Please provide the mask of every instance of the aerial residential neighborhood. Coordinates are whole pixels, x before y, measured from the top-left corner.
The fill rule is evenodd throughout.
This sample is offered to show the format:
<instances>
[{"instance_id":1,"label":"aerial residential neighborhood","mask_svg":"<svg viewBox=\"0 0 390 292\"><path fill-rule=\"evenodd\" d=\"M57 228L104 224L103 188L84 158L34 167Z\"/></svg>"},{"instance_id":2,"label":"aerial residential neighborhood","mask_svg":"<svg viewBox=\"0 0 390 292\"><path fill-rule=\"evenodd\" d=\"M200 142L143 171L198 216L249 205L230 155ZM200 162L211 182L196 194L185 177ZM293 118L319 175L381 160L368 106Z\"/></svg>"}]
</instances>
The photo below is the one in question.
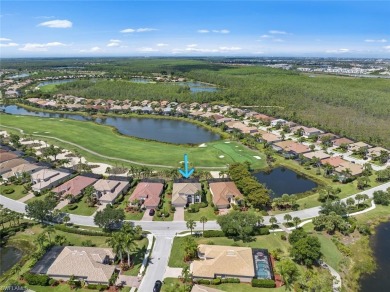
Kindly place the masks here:
<instances>
[{"instance_id":1,"label":"aerial residential neighborhood","mask_svg":"<svg viewBox=\"0 0 390 292\"><path fill-rule=\"evenodd\" d=\"M390 215L390 52L388 26L390 4L386 1L145 1L2 1L0 23L0 291L57 292L222 292L373 292L390 291L389 269Z\"/></svg>"}]
</instances>

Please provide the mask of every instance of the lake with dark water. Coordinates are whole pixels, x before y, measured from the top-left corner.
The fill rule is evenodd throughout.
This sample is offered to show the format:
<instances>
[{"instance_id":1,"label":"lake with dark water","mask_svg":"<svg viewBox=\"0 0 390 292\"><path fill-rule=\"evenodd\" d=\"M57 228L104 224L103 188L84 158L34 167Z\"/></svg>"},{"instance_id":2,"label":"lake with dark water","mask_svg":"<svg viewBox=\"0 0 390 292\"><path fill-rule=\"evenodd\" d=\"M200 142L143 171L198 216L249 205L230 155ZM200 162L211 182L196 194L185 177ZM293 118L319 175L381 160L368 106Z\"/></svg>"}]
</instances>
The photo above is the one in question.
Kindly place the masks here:
<instances>
[{"instance_id":1,"label":"lake with dark water","mask_svg":"<svg viewBox=\"0 0 390 292\"><path fill-rule=\"evenodd\" d=\"M6 113L18 115L24 115L51 118L62 118L83 121L93 121L100 124L114 127L122 134L135 137L178 144L199 144L212 141L219 140L220 136L202 127L185 121L165 119L141 118L114 117L98 118L95 119L91 117L67 113L54 113L35 111L31 111L15 105L10 105L6 106L0 106L0 108Z\"/></svg>"},{"instance_id":2,"label":"lake with dark water","mask_svg":"<svg viewBox=\"0 0 390 292\"><path fill-rule=\"evenodd\" d=\"M173 82L163 83L165 84L169 84L183 86L187 86L191 89L189 90L194 93L199 92L215 92L219 89L217 87L209 84L197 81L188 81L184 82ZM129 80L136 83L150 83L154 81L152 79L137 77L139 78L133 78Z\"/></svg>"},{"instance_id":3,"label":"lake with dark water","mask_svg":"<svg viewBox=\"0 0 390 292\"><path fill-rule=\"evenodd\" d=\"M361 287L360 291L365 292L375 292L390 291L390 222L382 223L377 226L375 235L371 236L370 243L373 250L377 265L377 269L374 273L369 275L363 276L360 282Z\"/></svg>"},{"instance_id":4,"label":"lake with dark water","mask_svg":"<svg viewBox=\"0 0 390 292\"><path fill-rule=\"evenodd\" d=\"M305 192L317 187L317 184L311 180L287 168L280 167L273 169L269 172L258 172L253 174L259 182L265 185L268 189L272 190L271 198L279 197L285 194L293 194Z\"/></svg>"},{"instance_id":5,"label":"lake with dark water","mask_svg":"<svg viewBox=\"0 0 390 292\"><path fill-rule=\"evenodd\" d=\"M62 84L75 81L78 79L60 79L58 80L50 80L44 81L38 84L37 87L41 87L46 85L57 84Z\"/></svg>"},{"instance_id":6,"label":"lake with dark water","mask_svg":"<svg viewBox=\"0 0 390 292\"><path fill-rule=\"evenodd\" d=\"M21 258L23 254L20 250L14 247L10 246L5 246L7 247L0 247L0 275L4 274L7 271L13 267Z\"/></svg>"}]
</instances>

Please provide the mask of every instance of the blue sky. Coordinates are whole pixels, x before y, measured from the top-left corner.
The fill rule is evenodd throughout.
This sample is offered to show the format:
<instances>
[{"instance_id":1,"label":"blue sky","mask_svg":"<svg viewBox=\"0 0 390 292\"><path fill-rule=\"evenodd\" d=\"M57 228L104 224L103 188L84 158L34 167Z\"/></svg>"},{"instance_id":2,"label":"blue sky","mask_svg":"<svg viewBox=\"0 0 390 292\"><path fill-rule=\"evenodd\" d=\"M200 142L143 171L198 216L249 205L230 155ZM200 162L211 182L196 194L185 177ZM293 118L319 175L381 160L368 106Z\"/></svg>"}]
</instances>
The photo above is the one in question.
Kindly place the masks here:
<instances>
[{"instance_id":1,"label":"blue sky","mask_svg":"<svg viewBox=\"0 0 390 292\"><path fill-rule=\"evenodd\" d=\"M317 56L340 57L390 57L390 1L195 1L34 1L1 0L0 33L0 49L1 57L43 57L102 56Z\"/></svg>"}]
</instances>

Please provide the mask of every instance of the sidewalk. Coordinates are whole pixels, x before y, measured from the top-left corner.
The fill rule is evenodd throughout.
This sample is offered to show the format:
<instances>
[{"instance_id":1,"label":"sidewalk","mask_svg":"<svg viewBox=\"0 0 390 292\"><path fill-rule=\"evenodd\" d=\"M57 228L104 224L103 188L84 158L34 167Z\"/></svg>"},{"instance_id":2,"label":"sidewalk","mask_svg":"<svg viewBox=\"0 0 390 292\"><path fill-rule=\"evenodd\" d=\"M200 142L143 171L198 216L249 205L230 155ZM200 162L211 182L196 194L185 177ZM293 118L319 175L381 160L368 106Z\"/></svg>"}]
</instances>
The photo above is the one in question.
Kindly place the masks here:
<instances>
[{"instance_id":1,"label":"sidewalk","mask_svg":"<svg viewBox=\"0 0 390 292\"><path fill-rule=\"evenodd\" d=\"M35 196L31 191L30 193L26 195L26 196L19 199L18 201L21 202L25 202L31 199L32 198L36 197Z\"/></svg>"}]
</instances>

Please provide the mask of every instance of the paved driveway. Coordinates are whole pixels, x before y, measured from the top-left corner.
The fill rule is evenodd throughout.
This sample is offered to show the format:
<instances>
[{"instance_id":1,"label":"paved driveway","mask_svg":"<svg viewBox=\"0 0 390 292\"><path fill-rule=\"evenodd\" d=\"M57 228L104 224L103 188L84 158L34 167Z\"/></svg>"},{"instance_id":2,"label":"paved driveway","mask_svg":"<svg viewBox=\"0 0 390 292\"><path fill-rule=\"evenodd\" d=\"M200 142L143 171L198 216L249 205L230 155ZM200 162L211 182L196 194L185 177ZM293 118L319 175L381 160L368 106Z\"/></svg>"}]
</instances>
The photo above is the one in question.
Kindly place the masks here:
<instances>
[{"instance_id":1,"label":"paved driveway","mask_svg":"<svg viewBox=\"0 0 390 292\"><path fill-rule=\"evenodd\" d=\"M150 210L148 209L146 210L145 211L141 220L142 221L153 221L153 216L150 216L149 213Z\"/></svg>"},{"instance_id":2,"label":"paved driveway","mask_svg":"<svg viewBox=\"0 0 390 292\"><path fill-rule=\"evenodd\" d=\"M60 210L64 207L69 204L69 200L65 199L65 200L60 201L56 207L53 209Z\"/></svg>"},{"instance_id":3,"label":"paved driveway","mask_svg":"<svg viewBox=\"0 0 390 292\"><path fill-rule=\"evenodd\" d=\"M116 282L116 285L122 284L123 286L139 288L140 284L140 280L142 279L135 276L119 275Z\"/></svg>"},{"instance_id":4,"label":"paved driveway","mask_svg":"<svg viewBox=\"0 0 390 292\"><path fill-rule=\"evenodd\" d=\"M174 221L184 221L184 207L176 207L176 210L174 214Z\"/></svg>"},{"instance_id":5,"label":"paved driveway","mask_svg":"<svg viewBox=\"0 0 390 292\"><path fill-rule=\"evenodd\" d=\"M35 196L31 191L30 193L23 197L18 200L20 202L25 202L31 199L32 198L36 197Z\"/></svg>"}]
</instances>

